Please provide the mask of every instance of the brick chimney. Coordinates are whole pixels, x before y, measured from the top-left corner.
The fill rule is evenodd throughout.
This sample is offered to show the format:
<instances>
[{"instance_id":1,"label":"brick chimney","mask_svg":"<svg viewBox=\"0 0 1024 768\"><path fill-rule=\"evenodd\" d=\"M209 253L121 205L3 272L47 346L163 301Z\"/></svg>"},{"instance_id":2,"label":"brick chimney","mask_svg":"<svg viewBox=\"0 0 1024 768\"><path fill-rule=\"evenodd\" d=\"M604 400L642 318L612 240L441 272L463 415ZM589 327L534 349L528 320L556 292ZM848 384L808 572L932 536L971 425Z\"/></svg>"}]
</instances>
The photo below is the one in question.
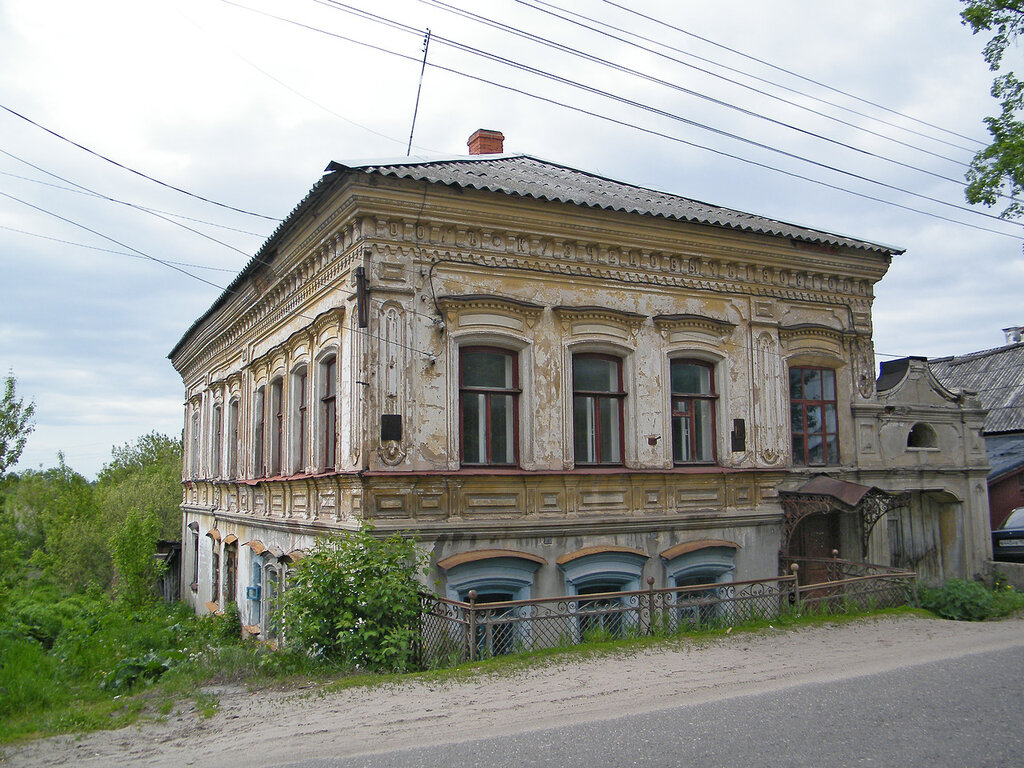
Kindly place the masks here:
<instances>
[{"instance_id":1,"label":"brick chimney","mask_svg":"<svg viewBox=\"0 0 1024 768\"><path fill-rule=\"evenodd\" d=\"M467 143L470 155L476 155L499 154L503 153L503 143L504 137L502 133L498 131L483 129L479 129L470 137Z\"/></svg>"}]
</instances>

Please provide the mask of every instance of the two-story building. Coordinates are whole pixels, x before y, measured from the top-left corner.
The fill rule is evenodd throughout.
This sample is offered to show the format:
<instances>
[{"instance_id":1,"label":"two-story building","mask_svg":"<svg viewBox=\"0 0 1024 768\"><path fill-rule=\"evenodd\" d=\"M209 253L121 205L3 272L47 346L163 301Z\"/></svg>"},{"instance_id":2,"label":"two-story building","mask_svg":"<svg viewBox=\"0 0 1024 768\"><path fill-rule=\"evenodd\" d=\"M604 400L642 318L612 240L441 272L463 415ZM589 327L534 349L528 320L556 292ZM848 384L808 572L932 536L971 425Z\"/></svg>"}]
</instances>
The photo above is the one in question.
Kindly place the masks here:
<instances>
[{"instance_id":1,"label":"two-story building","mask_svg":"<svg viewBox=\"0 0 1024 768\"><path fill-rule=\"evenodd\" d=\"M246 623L260 625L288 567L318 537L371 523L379 534L404 531L431 554L430 588L459 599L475 588L483 601L638 588L650 578L665 586L767 577L778 573L780 555L819 555L922 567L927 579L978 574L989 554L981 412L977 402L942 388L919 360L899 361L877 390L871 331L872 289L901 250L789 224L611 180L525 155L501 155L501 133L477 131L468 157L334 164L169 355L186 384L183 591L198 610L237 600Z\"/></svg>"}]
</instances>

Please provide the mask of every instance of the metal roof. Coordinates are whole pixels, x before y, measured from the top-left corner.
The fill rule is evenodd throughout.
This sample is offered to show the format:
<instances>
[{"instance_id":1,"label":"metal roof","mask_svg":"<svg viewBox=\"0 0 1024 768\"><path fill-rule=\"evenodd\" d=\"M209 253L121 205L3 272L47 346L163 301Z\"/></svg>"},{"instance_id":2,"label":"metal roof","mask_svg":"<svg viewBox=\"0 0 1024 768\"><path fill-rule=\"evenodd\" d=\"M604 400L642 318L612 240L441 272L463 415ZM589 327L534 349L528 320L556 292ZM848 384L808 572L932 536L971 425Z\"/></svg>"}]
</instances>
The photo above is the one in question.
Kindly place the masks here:
<instances>
[{"instance_id":1,"label":"metal roof","mask_svg":"<svg viewBox=\"0 0 1024 768\"><path fill-rule=\"evenodd\" d=\"M791 224L613 180L527 155L484 155L428 161L417 160L352 163L330 163L328 171L356 170L369 173L575 205L658 217L794 239L814 243L865 250L887 254L903 253L901 249Z\"/></svg>"},{"instance_id":2,"label":"metal roof","mask_svg":"<svg viewBox=\"0 0 1024 768\"><path fill-rule=\"evenodd\" d=\"M985 433L1018 432L1024 431L1024 342L964 355L933 359L929 364L934 374L942 384L951 389L966 389L976 392L984 408L988 410L985 425Z\"/></svg>"},{"instance_id":3,"label":"metal roof","mask_svg":"<svg viewBox=\"0 0 1024 768\"><path fill-rule=\"evenodd\" d=\"M346 173L363 173L493 192L506 195L663 218L760 234L834 247L845 247L888 255L904 253L901 249L791 224L609 179L531 156L503 155L456 156L428 159L419 157L398 159L330 162L324 175L273 232L260 249L206 312L192 324L168 355L172 359L188 338L234 294L258 265L270 263L284 236L307 210L311 210Z\"/></svg>"},{"instance_id":4,"label":"metal roof","mask_svg":"<svg viewBox=\"0 0 1024 768\"><path fill-rule=\"evenodd\" d=\"M989 483L1024 466L1024 433L1010 433L987 436L985 440L987 458L991 468L988 477Z\"/></svg>"}]
</instances>

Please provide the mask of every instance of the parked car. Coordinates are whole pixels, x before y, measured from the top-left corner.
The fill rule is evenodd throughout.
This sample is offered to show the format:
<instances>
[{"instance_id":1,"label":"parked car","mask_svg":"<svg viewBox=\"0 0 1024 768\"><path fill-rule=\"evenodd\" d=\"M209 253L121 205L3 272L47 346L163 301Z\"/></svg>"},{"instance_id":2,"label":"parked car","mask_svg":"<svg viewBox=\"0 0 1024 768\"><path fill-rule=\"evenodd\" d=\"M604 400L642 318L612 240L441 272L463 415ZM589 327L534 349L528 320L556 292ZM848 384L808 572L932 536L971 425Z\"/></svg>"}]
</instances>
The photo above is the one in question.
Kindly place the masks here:
<instances>
[{"instance_id":1,"label":"parked car","mask_svg":"<svg viewBox=\"0 0 1024 768\"><path fill-rule=\"evenodd\" d=\"M1018 507L1013 510L1000 527L992 532L993 548L994 559L998 561L1019 562L1024 562L1024 507Z\"/></svg>"}]
</instances>

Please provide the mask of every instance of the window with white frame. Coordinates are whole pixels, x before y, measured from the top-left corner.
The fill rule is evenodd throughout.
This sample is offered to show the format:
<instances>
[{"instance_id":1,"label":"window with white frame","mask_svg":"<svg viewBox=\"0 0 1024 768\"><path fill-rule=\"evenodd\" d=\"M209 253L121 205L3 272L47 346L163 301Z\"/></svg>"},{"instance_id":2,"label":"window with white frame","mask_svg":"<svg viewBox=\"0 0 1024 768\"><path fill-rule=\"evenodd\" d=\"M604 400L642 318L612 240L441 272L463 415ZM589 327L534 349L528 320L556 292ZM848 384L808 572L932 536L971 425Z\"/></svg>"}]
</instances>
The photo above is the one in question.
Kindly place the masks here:
<instances>
[{"instance_id":1,"label":"window with white frame","mask_svg":"<svg viewBox=\"0 0 1024 768\"><path fill-rule=\"evenodd\" d=\"M703 361L684 359L673 359L670 365L671 380L672 440L673 461L677 464L696 463L712 463L716 460L715 451L715 410L717 398L713 365Z\"/></svg>"},{"instance_id":2,"label":"window with white frame","mask_svg":"<svg viewBox=\"0 0 1024 768\"><path fill-rule=\"evenodd\" d=\"M624 402L626 395L623 384L623 367L621 358L603 354L577 353L572 357L573 401L573 434L575 464L582 465L622 464L624 449Z\"/></svg>"},{"instance_id":3,"label":"window with white frame","mask_svg":"<svg viewBox=\"0 0 1024 768\"><path fill-rule=\"evenodd\" d=\"M227 472L229 479L236 479L238 475L239 412L239 402L237 398L233 398L229 403L228 408L228 443Z\"/></svg>"},{"instance_id":4,"label":"window with white frame","mask_svg":"<svg viewBox=\"0 0 1024 768\"><path fill-rule=\"evenodd\" d=\"M265 387L260 385L256 390L253 402L253 417L254 421L253 436L253 470L256 477L266 476L266 467L264 459L266 430Z\"/></svg>"},{"instance_id":5,"label":"window with white frame","mask_svg":"<svg viewBox=\"0 0 1024 768\"><path fill-rule=\"evenodd\" d=\"M270 389L270 464L269 475L274 476L280 475L282 471L282 460L284 424L283 381L280 377L271 382Z\"/></svg>"},{"instance_id":6,"label":"window with white frame","mask_svg":"<svg viewBox=\"0 0 1024 768\"><path fill-rule=\"evenodd\" d=\"M337 432L337 356L331 355L323 360L320 364L320 396L319 411L320 427L319 431L320 441L320 465L323 470L332 470L336 468Z\"/></svg>"},{"instance_id":7,"label":"window with white frame","mask_svg":"<svg viewBox=\"0 0 1024 768\"><path fill-rule=\"evenodd\" d=\"M199 474L200 460L200 413L197 405L193 410L191 418L190 462L190 476L194 479L198 478Z\"/></svg>"},{"instance_id":8,"label":"window with white frame","mask_svg":"<svg viewBox=\"0 0 1024 768\"><path fill-rule=\"evenodd\" d=\"M223 429L222 416L222 408L220 403L215 403L213 407L212 422L211 458L210 473L211 477L216 478L220 477L221 471Z\"/></svg>"},{"instance_id":9,"label":"window with white frame","mask_svg":"<svg viewBox=\"0 0 1024 768\"><path fill-rule=\"evenodd\" d=\"M518 408L520 391L517 353L499 348L483 347L463 347L459 353L459 366L461 459L462 465L504 465L513 466L518 463Z\"/></svg>"},{"instance_id":10,"label":"window with white frame","mask_svg":"<svg viewBox=\"0 0 1024 768\"><path fill-rule=\"evenodd\" d=\"M292 456L290 463L292 473L302 472L306 466L308 415L308 383L307 368L303 366L295 371L292 375L291 398L292 402L290 423Z\"/></svg>"}]
</instances>

